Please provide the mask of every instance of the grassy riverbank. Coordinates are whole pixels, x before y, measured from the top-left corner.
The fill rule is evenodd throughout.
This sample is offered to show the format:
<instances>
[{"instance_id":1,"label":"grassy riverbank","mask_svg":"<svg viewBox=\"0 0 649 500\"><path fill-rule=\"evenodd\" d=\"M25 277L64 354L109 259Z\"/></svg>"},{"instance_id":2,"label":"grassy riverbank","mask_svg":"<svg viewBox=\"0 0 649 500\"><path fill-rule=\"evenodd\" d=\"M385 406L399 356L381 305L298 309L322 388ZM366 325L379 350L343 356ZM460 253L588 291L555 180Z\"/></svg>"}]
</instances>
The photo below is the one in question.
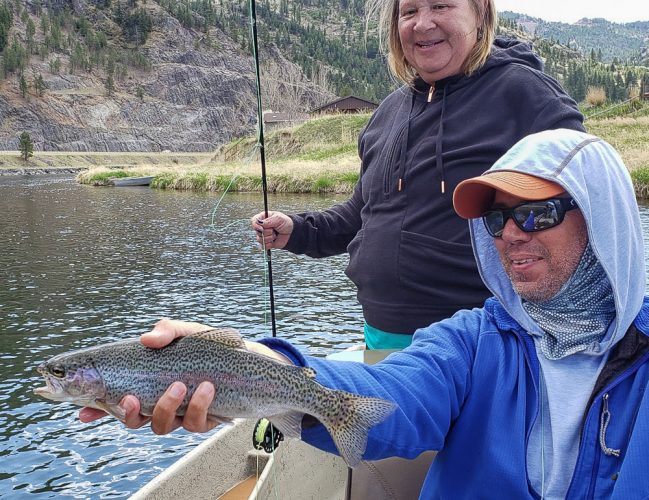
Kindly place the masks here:
<instances>
[{"instance_id":1,"label":"grassy riverbank","mask_svg":"<svg viewBox=\"0 0 649 500\"><path fill-rule=\"evenodd\" d=\"M586 125L589 132L604 139L617 149L630 172L634 183L636 194L639 198L649 199L649 115L635 118L622 117L588 120Z\"/></svg>"},{"instance_id":2,"label":"grassy riverbank","mask_svg":"<svg viewBox=\"0 0 649 500\"><path fill-rule=\"evenodd\" d=\"M369 114L357 115L338 115L314 119L296 127L266 133L267 188L272 192L350 192L359 179L359 163L356 150L358 134L369 118ZM143 165L119 169L105 166L91 169L78 175L79 182L97 185L106 185L110 177L128 175L136 176L155 175L151 187L165 189L189 189L193 190L257 192L261 190L261 181L259 155L255 138L243 138L225 144L199 164L191 165Z\"/></svg>"},{"instance_id":3,"label":"grassy riverbank","mask_svg":"<svg viewBox=\"0 0 649 500\"><path fill-rule=\"evenodd\" d=\"M243 138L222 146L214 153L53 153L37 152L29 162L20 161L17 151L0 153L0 169L15 168L80 168L89 169L78 174L78 182L96 185L107 185L109 177L155 175L152 187L163 189L177 189L217 191L261 191L260 167L255 138ZM350 192L358 180L359 162L357 155L357 140L359 132L369 119L369 114L361 115L338 115L314 119L296 127L266 133L266 159L269 192ZM649 198L649 115L635 113L634 117L591 118L586 121L588 131L605 139L619 151L631 173L638 197Z\"/></svg>"}]
</instances>

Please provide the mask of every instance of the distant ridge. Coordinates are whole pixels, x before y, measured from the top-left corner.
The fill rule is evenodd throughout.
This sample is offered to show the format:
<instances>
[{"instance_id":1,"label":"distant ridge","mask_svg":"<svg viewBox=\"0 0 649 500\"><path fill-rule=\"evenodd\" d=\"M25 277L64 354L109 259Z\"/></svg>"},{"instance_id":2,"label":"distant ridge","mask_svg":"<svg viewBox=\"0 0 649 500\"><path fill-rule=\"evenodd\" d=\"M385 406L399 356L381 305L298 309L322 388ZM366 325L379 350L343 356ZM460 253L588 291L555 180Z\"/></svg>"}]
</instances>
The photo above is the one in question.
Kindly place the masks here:
<instances>
[{"instance_id":1,"label":"distant ridge","mask_svg":"<svg viewBox=\"0 0 649 500\"><path fill-rule=\"evenodd\" d=\"M616 59L621 62L627 61L632 64L647 64L642 55L649 50L649 21L637 21L625 23L615 23L602 18L592 18L584 17L573 23L547 21L536 17L510 11L501 11L499 17L514 21L529 33L541 38L552 39L569 46L578 46L586 56L592 49L597 51L601 49L603 62L611 63Z\"/></svg>"}]
</instances>

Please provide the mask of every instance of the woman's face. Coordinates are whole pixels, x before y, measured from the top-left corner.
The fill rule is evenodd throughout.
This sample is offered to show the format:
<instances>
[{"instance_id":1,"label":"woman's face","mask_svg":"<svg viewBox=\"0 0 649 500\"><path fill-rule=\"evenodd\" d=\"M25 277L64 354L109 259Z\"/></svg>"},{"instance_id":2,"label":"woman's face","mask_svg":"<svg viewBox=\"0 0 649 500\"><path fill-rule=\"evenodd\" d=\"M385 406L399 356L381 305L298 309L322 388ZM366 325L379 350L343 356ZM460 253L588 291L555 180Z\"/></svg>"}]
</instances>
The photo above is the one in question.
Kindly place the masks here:
<instances>
[{"instance_id":1,"label":"woman's face","mask_svg":"<svg viewBox=\"0 0 649 500\"><path fill-rule=\"evenodd\" d=\"M469 0L399 0L399 13L398 28L401 45L405 57L423 79L430 84L441 79L460 73L464 63L477 41L477 18Z\"/></svg>"}]
</instances>

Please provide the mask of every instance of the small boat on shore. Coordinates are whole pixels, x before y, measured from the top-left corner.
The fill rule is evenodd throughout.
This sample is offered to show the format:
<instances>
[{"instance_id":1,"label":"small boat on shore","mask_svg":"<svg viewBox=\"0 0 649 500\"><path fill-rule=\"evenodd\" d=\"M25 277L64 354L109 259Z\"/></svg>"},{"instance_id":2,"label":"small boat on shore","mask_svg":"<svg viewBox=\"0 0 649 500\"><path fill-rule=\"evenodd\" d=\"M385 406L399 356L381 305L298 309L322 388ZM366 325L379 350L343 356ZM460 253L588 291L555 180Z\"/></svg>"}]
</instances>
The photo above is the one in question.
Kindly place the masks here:
<instances>
[{"instance_id":1,"label":"small boat on shore","mask_svg":"<svg viewBox=\"0 0 649 500\"><path fill-rule=\"evenodd\" d=\"M110 185L122 187L123 186L149 186L154 177L155 176L144 176L140 177L114 177L109 179L109 183Z\"/></svg>"}]
</instances>

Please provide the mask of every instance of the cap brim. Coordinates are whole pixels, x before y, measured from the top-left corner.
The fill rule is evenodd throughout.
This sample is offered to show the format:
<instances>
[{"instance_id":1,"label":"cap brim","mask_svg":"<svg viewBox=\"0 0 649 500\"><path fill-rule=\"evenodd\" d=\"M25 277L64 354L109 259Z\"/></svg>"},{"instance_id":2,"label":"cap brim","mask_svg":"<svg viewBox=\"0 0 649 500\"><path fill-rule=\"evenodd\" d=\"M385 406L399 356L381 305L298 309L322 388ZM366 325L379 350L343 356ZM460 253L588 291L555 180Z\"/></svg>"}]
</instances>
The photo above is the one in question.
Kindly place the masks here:
<instances>
[{"instance_id":1,"label":"cap brim","mask_svg":"<svg viewBox=\"0 0 649 500\"><path fill-rule=\"evenodd\" d=\"M497 191L509 194L526 200L535 201L551 198L565 192L564 188L558 184L541 178L520 172L508 170L497 170L487 172L481 176L462 181L456 188L453 194L453 202L455 211L463 218L475 218L479 217L492 206L495 195Z\"/></svg>"}]
</instances>

